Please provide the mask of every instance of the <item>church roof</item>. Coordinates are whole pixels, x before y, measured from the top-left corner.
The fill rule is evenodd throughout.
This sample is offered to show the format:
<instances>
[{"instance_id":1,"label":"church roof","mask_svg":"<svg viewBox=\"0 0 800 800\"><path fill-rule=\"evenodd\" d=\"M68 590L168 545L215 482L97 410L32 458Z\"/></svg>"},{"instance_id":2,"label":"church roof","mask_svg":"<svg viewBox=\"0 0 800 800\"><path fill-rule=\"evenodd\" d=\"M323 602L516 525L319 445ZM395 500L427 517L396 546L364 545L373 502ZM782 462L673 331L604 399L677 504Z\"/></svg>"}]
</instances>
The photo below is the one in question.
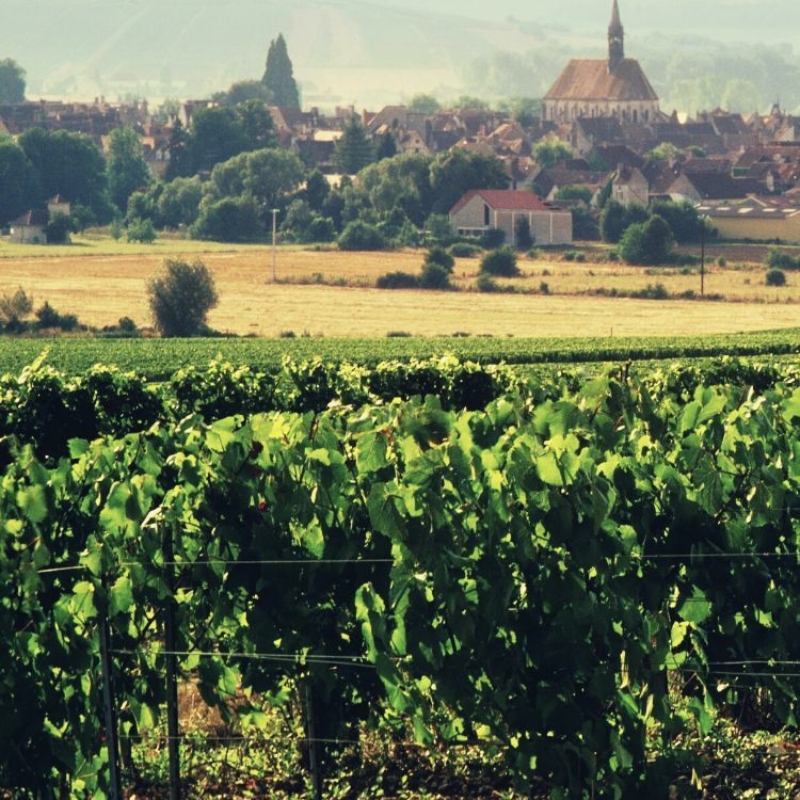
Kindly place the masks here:
<instances>
[{"instance_id":1,"label":"church roof","mask_svg":"<svg viewBox=\"0 0 800 800\"><path fill-rule=\"evenodd\" d=\"M571 60L545 96L544 100L566 100L595 102L600 101L657 101L658 98L637 60L625 58L613 71L609 71L609 62L605 59L575 59Z\"/></svg>"}]
</instances>

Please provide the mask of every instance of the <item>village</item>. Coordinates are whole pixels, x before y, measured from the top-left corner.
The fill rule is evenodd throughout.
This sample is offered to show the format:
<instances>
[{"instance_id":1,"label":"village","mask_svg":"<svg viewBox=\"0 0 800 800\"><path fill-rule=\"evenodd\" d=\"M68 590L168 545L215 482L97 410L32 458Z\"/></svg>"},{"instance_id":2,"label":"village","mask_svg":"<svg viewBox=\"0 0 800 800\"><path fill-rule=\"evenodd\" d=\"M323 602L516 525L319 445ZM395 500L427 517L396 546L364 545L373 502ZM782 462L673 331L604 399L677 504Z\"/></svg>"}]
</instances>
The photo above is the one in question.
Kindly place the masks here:
<instances>
[{"instance_id":1,"label":"village","mask_svg":"<svg viewBox=\"0 0 800 800\"><path fill-rule=\"evenodd\" d=\"M800 243L800 118L783 111L777 101L767 113L740 114L718 109L699 111L688 117L660 109L658 99L638 61L625 55L624 31L615 0L608 31L608 59L572 59L539 104L538 116L493 110L478 102L459 108L418 109L413 105L390 105L378 110L338 107L328 112L291 105L264 105L270 116L275 145L297 156L309 174L317 170L334 186L340 185L342 169L336 146L350 123L357 122L373 145L373 161L382 154L432 157L455 150L498 159L506 173L508 194L494 192L479 214L462 199L450 221L459 233L479 233L489 227L503 227L513 239L513 220L519 213L545 215L538 221L530 217L539 244L563 244L573 241L572 227L563 222L563 214L581 207L595 214L608 196L625 206L647 206L655 200L692 203L724 240ZM107 155L111 132L128 127L137 133L148 169L155 180L167 179L176 144L176 130L191 131L197 114L220 105L220 99L173 101L154 109L146 100L115 104L101 97L88 104L43 100L0 105L0 133L15 138L34 128L87 135ZM34 209L15 221L16 241L41 241L47 216ZM554 213L559 215L558 231L550 231ZM588 238L576 227L574 238ZM513 191L534 193L527 199Z\"/></svg>"}]
</instances>

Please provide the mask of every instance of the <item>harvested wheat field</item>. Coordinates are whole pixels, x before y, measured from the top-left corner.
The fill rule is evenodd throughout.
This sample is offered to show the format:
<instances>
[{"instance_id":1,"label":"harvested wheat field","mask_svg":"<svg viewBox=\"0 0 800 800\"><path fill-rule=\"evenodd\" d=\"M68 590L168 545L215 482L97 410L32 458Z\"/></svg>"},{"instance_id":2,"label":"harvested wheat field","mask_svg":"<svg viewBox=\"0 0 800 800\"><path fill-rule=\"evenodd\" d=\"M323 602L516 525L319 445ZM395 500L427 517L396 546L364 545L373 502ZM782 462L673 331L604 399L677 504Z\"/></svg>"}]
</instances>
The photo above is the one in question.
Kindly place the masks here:
<instances>
[{"instance_id":1,"label":"harvested wheat field","mask_svg":"<svg viewBox=\"0 0 800 800\"><path fill-rule=\"evenodd\" d=\"M96 327L112 325L126 315L142 327L150 324L145 285L165 258L201 259L214 273L220 301L207 320L216 330L242 335L276 336L288 332L318 336L384 336L391 331L428 336L462 333L507 336L587 336L719 333L800 326L800 275L789 274L787 287L764 286L764 268L761 264L708 265L704 277L705 294L719 297L715 300L673 299L681 295L701 293L699 269L642 269L611 262L575 263L559 255L520 259L521 278L497 281L514 292L480 293L474 289L479 265L478 259L458 259L452 278L458 291L380 290L374 288L377 277L391 271L419 272L425 252L354 253L283 246L277 249L273 281L273 251L268 246L235 246L162 239L150 246L88 240L62 247L12 246L0 243L0 296L22 287L38 306L47 301L60 312L76 314L82 323ZM664 300L626 298L652 289L671 297Z\"/></svg>"}]
</instances>

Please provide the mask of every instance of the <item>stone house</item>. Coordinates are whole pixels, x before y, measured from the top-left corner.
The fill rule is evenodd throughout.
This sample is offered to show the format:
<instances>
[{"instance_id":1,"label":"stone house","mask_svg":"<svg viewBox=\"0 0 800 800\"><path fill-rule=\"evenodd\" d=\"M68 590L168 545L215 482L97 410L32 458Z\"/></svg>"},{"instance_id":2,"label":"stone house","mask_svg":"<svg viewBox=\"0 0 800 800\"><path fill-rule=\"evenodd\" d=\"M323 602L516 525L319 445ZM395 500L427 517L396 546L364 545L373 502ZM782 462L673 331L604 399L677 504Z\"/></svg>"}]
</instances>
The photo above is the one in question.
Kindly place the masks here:
<instances>
[{"instance_id":1,"label":"stone house","mask_svg":"<svg viewBox=\"0 0 800 800\"><path fill-rule=\"evenodd\" d=\"M542 245L563 245L572 243L572 212L551 206L530 191L520 190L472 190L464 195L449 212L451 227L461 236L480 236L489 229L496 228L504 231L508 244L515 245L517 224L520 218L526 218L536 243Z\"/></svg>"}]
</instances>

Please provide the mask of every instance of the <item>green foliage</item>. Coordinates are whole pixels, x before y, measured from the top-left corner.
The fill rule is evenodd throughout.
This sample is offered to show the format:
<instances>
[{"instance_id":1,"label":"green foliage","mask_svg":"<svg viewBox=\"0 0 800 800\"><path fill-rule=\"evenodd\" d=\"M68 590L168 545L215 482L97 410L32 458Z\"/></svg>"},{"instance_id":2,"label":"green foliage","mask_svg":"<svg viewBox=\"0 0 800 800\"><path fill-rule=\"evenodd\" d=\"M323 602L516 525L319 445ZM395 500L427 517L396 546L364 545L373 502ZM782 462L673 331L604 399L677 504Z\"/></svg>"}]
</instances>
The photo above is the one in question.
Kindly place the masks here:
<instances>
[{"instance_id":1,"label":"green foliage","mask_svg":"<svg viewBox=\"0 0 800 800\"><path fill-rule=\"evenodd\" d=\"M563 161L573 157L572 149L552 133L538 142L533 146L532 155L539 165L544 169L548 169Z\"/></svg>"},{"instance_id":2,"label":"green foliage","mask_svg":"<svg viewBox=\"0 0 800 800\"><path fill-rule=\"evenodd\" d=\"M39 190L37 175L24 150L11 139L1 139L0 144L0 184L3 188L0 194L0 225L5 225L19 216L35 205L39 197Z\"/></svg>"},{"instance_id":3,"label":"green foliage","mask_svg":"<svg viewBox=\"0 0 800 800\"><path fill-rule=\"evenodd\" d=\"M427 94L417 94L412 97L407 106L407 110L412 113L430 115L434 115L441 110L441 104L433 95Z\"/></svg>"},{"instance_id":4,"label":"green foliage","mask_svg":"<svg viewBox=\"0 0 800 800\"><path fill-rule=\"evenodd\" d=\"M37 327L44 330L53 329L58 329L65 332L69 332L75 330L78 326L78 319L76 315L72 314L59 314L47 301L34 312L37 320Z\"/></svg>"},{"instance_id":5,"label":"green foliage","mask_svg":"<svg viewBox=\"0 0 800 800\"><path fill-rule=\"evenodd\" d=\"M494 293L500 291L501 288L488 272L480 272L476 281L476 287L479 292L488 293Z\"/></svg>"},{"instance_id":6,"label":"green foliage","mask_svg":"<svg viewBox=\"0 0 800 800\"><path fill-rule=\"evenodd\" d=\"M337 240L338 245L341 250L358 251L378 251L387 249L388 243L378 228L362 221L357 220L348 224Z\"/></svg>"},{"instance_id":7,"label":"green foliage","mask_svg":"<svg viewBox=\"0 0 800 800\"><path fill-rule=\"evenodd\" d=\"M272 104L280 107L293 108L300 108L300 100L298 87L293 74L293 66L288 54L288 49L283 34L279 34L278 38L270 43L267 56L265 72L262 78L262 82L270 94Z\"/></svg>"},{"instance_id":8,"label":"green foliage","mask_svg":"<svg viewBox=\"0 0 800 800\"><path fill-rule=\"evenodd\" d=\"M442 290L451 288L450 279L451 270L439 262L426 260L424 264L420 275L418 281L419 288L428 289Z\"/></svg>"},{"instance_id":9,"label":"green foliage","mask_svg":"<svg viewBox=\"0 0 800 800\"><path fill-rule=\"evenodd\" d=\"M767 263L767 267L785 270L795 270L800 269L800 255L794 256L790 253L775 247L770 247L768 252Z\"/></svg>"},{"instance_id":10,"label":"green foliage","mask_svg":"<svg viewBox=\"0 0 800 800\"><path fill-rule=\"evenodd\" d=\"M514 236L515 248L519 251L528 251L535 245L535 239L531 232L530 222L527 217L521 216L516 219L514 226Z\"/></svg>"},{"instance_id":11,"label":"green foliage","mask_svg":"<svg viewBox=\"0 0 800 800\"><path fill-rule=\"evenodd\" d=\"M786 274L781 268L771 268L766 271L765 280L766 285L771 286L782 286L786 285Z\"/></svg>"},{"instance_id":12,"label":"green foliage","mask_svg":"<svg viewBox=\"0 0 800 800\"><path fill-rule=\"evenodd\" d=\"M430 214L425 222L425 227L428 239L438 246L446 246L453 242L455 238L455 234L448 215L446 214Z\"/></svg>"},{"instance_id":13,"label":"green foliage","mask_svg":"<svg viewBox=\"0 0 800 800\"><path fill-rule=\"evenodd\" d=\"M456 242L449 247L447 251L450 255L456 258L473 258L478 256L481 252L481 248L477 245L466 242Z\"/></svg>"},{"instance_id":14,"label":"green foliage","mask_svg":"<svg viewBox=\"0 0 800 800\"><path fill-rule=\"evenodd\" d=\"M556 196L556 200L579 200L587 206L592 202L592 191L588 186L578 185L566 185L559 189Z\"/></svg>"},{"instance_id":15,"label":"green foliage","mask_svg":"<svg viewBox=\"0 0 800 800\"><path fill-rule=\"evenodd\" d=\"M483 233L481 237L481 244L482 248L490 250L499 248L504 244L506 236L504 230L499 228L488 228Z\"/></svg>"},{"instance_id":16,"label":"green foliage","mask_svg":"<svg viewBox=\"0 0 800 800\"><path fill-rule=\"evenodd\" d=\"M39 128L30 128L19 136L18 141L34 170L36 185L38 189L38 204L43 205L51 198L59 196L64 200L90 208L100 222L111 220L113 209L109 197L105 162L102 152L92 138L87 135L72 133L65 130L49 131Z\"/></svg>"},{"instance_id":17,"label":"green foliage","mask_svg":"<svg viewBox=\"0 0 800 800\"><path fill-rule=\"evenodd\" d=\"M383 289L410 289L417 288L419 284L418 276L414 274L402 271L395 271L379 276L376 280L376 288Z\"/></svg>"},{"instance_id":18,"label":"green foliage","mask_svg":"<svg viewBox=\"0 0 800 800\"><path fill-rule=\"evenodd\" d=\"M22 287L20 287L12 294L6 293L0 296L0 319L4 323L7 330L14 331L20 329L22 321L32 313L33 309L33 298L27 294Z\"/></svg>"},{"instance_id":19,"label":"green foliage","mask_svg":"<svg viewBox=\"0 0 800 800\"><path fill-rule=\"evenodd\" d=\"M136 408L135 380L104 369L70 382L39 366L3 381L1 422L27 408L33 424L5 449L0 490L0 626L9 632L2 657L0 772L7 792L99 796L107 793L107 755L101 722L99 620L111 628L116 688L130 736L159 732L164 669L156 619L170 597L179 603L180 670L194 675L206 700L242 720L261 711L247 699L258 695L290 712L301 690L312 695L323 739L341 738L379 724L412 730L419 745L475 741L499 754L521 792L533 793L543 780L560 796L651 797L649 748L673 748L676 737L709 731L716 715L734 714L746 693L769 695L776 723L791 723L800 682L775 664L796 662L800 637L796 540L786 534L800 486L795 432L800 413L796 376L728 360L703 370L674 364L637 380L623 367L583 382L572 374L520 381L451 359L390 365L366 372L316 361L288 363L272 378L219 362L175 381L192 396L154 426L147 414L97 439L97 407L121 411L128 396ZM170 536L183 581L171 590L164 541ZM241 415L276 397L299 411ZM367 403L369 396L392 397L397 386L416 399ZM236 712L224 700L239 689ZM30 436L56 439L32 448ZM193 402L209 411L205 418L190 411ZM30 713L17 714L21 697Z\"/></svg>"},{"instance_id":20,"label":"green foliage","mask_svg":"<svg viewBox=\"0 0 800 800\"><path fill-rule=\"evenodd\" d=\"M251 196L243 195L239 197L227 197L203 206L197 219L191 228L192 238L224 242L248 242L262 240L266 232L255 201Z\"/></svg>"},{"instance_id":21,"label":"green foliage","mask_svg":"<svg viewBox=\"0 0 800 800\"><path fill-rule=\"evenodd\" d=\"M109 139L106 169L111 200L120 212L127 209L129 196L136 190L145 189L152 182L153 177L144 158L142 145L138 135L130 126L112 130Z\"/></svg>"},{"instance_id":22,"label":"green foliage","mask_svg":"<svg viewBox=\"0 0 800 800\"><path fill-rule=\"evenodd\" d=\"M13 59L9 58L0 59L0 105L13 104L25 102L25 94L26 84L25 79L26 71Z\"/></svg>"},{"instance_id":23,"label":"green foliage","mask_svg":"<svg viewBox=\"0 0 800 800\"><path fill-rule=\"evenodd\" d=\"M337 140L335 148L335 159L338 170L347 175L355 175L375 160L375 154L373 144L370 139L368 132L357 116L353 115L346 125L341 137Z\"/></svg>"},{"instance_id":24,"label":"green foliage","mask_svg":"<svg viewBox=\"0 0 800 800\"><path fill-rule=\"evenodd\" d=\"M573 238L580 241L595 241L601 238L597 215L589 209L581 206L577 206L570 209L572 217Z\"/></svg>"},{"instance_id":25,"label":"green foliage","mask_svg":"<svg viewBox=\"0 0 800 800\"><path fill-rule=\"evenodd\" d=\"M674 240L669 226L664 219L657 215L653 215L646 223L634 223L627 227L620 241L618 251L623 260L630 264L651 265L657 265L665 263L668 259L671 252Z\"/></svg>"},{"instance_id":26,"label":"green foliage","mask_svg":"<svg viewBox=\"0 0 800 800\"><path fill-rule=\"evenodd\" d=\"M430 166L430 184L434 199L431 208L432 213L447 215L459 199L467 192L473 189L504 189L508 187L509 179L501 161L494 155L488 156L458 148L454 148L436 156Z\"/></svg>"},{"instance_id":27,"label":"green foliage","mask_svg":"<svg viewBox=\"0 0 800 800\"><path fill-rule=\"evenodd\" d=\"M703 226L707 224L692 203L685 201L679 203L661 200L657 200L650 206L650 214L662 217L668 224L677 243L682 244L700 242L703 236Z\"/></svg>"},{"instance_id":28,"label":"green foliage","mask_svg":"<svg viewBox=\"0 0 800 800\"><path fill-rule=\"evenodd\" d=\"M424 264L437 264L443 267L448 274L452 273L455 262L453 255L440 246L436 245L429 248L425 258Z\"/></svg>"},{"instance_id":29,"label":"green foliage","mask_svg":"<svg viewBox=\"0 0 800 800\"><path fill-rule=\"evenodd\" d=\"M205 329L207 313L217 304L218 298L213 277L209 269L200 261L190 263L177 259L166 259L157 274L147 281L147 293L149 306L155 326L163 337L185 337L196 336Z\"/></svg>"},{"instance_id":30,"label":"green foliage","mask_svg":"<svg viewBox=\"0 0 800 800\"><path fill-rule=\"evenodd\" d=\"M517 263L516 255L512 249L508 247L502 247L485 254L481 260L480 269L481 272L497 277L517 277L520 273Z\"/></svg>"},{"instance_id":31,"label":"green foliage","mask_svg":"<svg viewBox=\"0 0 800 800\"><path fill-rule=\"evenodd\" d=\"M48 244L67 243L70 239L70 233L74 228L74 223L70 216L62 213L56 213L50 217L46 229L46 235Z\"/></svg>"},{"instance_id":32,"label":"green foliage","mask_svg":"<svg viewBox=\"0 0 800 800\"><path fill-rule=\"evenodd\" d=\"M127 241L134 242L149 244L154 242L157 237L155 227L150 219L136 219L129 224L127 231Z\"/></svg>"}]
</instances>

